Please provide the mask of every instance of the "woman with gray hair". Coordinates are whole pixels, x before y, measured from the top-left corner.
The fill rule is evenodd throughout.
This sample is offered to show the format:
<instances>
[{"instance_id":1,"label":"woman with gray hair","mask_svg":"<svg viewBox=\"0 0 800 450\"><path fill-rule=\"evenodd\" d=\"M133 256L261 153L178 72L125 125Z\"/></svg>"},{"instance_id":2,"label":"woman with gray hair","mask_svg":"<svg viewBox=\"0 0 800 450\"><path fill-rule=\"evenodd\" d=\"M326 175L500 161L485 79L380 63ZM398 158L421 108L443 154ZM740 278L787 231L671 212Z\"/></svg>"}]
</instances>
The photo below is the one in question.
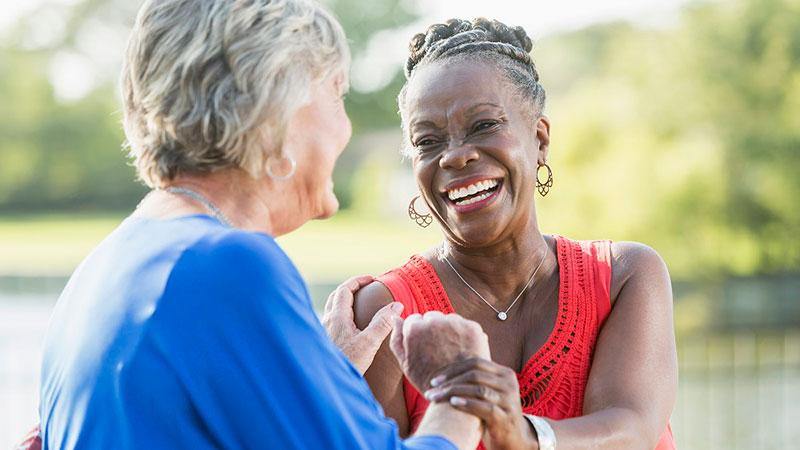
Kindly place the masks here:
<instances>
[{"instance_id":1,"label":"woman with gray hair","mask_svg":"<svg viewBox=\"0 0 800 450\"><path fill-rule=\"evenodd\" d=\"M264 448L387 449L474 448L479 438L479 420L446 404L431 408L415 437L401 442L394 422L386 418L361 377L403 306L388 304L362 333L353 324L353 292L372 278L354 277L331 294L324 319L328 333L315 315L303 279L273 238L293 231L310 219L329 217L339 208L330 180L335 163L350 137L350 125L341 98L347 87L349 56L343 31L335 19L314 2L299 0L148 0L142 6L130 38L122 78L125 128L137 173L152 190L133 213L86 258L72 276L55 309L45 343L40 401L41 433L44 448ZM424 388L438 369L469 356L489 358L487 339L475 322L437 313L409 318L393 333L392 346L409 379ZM433 350L424 345L443 334L453 337ZM353 359L351 366L327 335Z\"/></svg>"}]
</instances>

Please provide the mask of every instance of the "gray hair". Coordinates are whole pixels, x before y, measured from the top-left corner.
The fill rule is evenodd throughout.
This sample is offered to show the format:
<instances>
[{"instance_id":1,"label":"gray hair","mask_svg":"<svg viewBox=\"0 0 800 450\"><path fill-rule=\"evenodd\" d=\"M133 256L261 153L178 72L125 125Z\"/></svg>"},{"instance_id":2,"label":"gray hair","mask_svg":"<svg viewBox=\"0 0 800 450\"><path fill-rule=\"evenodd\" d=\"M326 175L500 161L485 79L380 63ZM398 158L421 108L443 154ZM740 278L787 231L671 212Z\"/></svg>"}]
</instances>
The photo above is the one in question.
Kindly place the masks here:
<instances>
[{"instance_id":1,"label":"gray hair","mask_svg":"<svg viewBox=\"0 0 800 450\"><path fill-rule=\"evenodd\" d=\"M350 55L343 29L333 16L312 0L146 0L140 10L129 40L121 78L124 112L123 123L130 153L140 179L151 187L156 187L182 173L204 173L230 167L242 168L255 178L262 177L267 159L281 155L287 119L307 101L312 83L340 73L346 77L350 61Z\"/></svg>"}]
</instances>

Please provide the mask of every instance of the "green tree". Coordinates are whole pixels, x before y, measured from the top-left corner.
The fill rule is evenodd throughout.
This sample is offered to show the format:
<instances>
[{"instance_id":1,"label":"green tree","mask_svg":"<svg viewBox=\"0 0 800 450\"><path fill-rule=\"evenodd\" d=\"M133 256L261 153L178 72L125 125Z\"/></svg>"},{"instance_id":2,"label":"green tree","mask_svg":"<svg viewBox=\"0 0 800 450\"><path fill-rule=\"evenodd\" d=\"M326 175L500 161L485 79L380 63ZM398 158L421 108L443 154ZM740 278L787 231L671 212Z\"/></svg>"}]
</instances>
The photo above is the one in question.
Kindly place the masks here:
<instances>
[{"instance_id":1,"label":"green tree","mask_svg":"<svg viewBox=\"0 0 800 450\"><path fill-rule=\"evenodd\" d=\"M121 149L124 139L120 124L119 99L115 92L118 60L110 67L97 67L99 80L91 93L78 101L64 102L56 98L47 76L54 58L61 52L88 52L86 43L102 38L122 43L134 19L139 3L125 0L84 0L70 5L46 4L20 20L9 35L0 44L0 157L0 210L5 212L69 210L130 210L146 190L138 182ZM330 5L346 30L355 58L359 57L377 31L402 26L416 17L401 0L331 0ZM394 82L378 91L367 94L353 91L346 102L357 133L385 125L396 119L394 96L399 87L397 77ZM345 153L335 175L337 192L344 207L350 203L351 174L363 156L357 153Z\"/></svg>"},{"instance_id":2,"label":"green tree","mask_svg":"<svg viewBox=\"0 0 800 450\"><path fill-rule=\"evenodd\" d=\"M659 30L638 28L625 24L609 24L551 38L539 43L537 56L550 94L550 113L553 118L553 162L562 182L540 206L546 227L582 237L607 236L618 239L636 239L652 244L665 255L675 275L685 279L727 274L771 273L800 269L800 126L800 9L795 0L738 0L733 2L697 4L685 10L677 27Z\"/></svg>"}]
</instances>

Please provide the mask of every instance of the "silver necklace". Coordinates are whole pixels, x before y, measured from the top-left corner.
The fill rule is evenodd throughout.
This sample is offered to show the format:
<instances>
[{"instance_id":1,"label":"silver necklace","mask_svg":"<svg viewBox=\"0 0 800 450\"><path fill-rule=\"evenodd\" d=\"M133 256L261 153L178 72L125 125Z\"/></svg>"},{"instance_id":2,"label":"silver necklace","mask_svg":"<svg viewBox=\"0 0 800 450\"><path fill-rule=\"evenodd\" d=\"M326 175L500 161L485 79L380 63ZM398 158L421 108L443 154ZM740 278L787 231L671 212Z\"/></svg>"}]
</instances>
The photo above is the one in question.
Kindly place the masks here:
<instances>
[{"instance_id":1,"label":"silver necklace","mask_svg":"<svg viewBox=\"0 0 800 450\"><path fill-rule=\"evenodd\" d=\"M231 221L227 218L221 210L205 197L199 193L189 188L171 186L163 189L164 191L175 194L184 195L189 197L201 204L220 222L227 227L233 228Z\"/></svg>"},{"instance_id":2,"label":"silver necklace","mask_svg":"<svg viewBox=\"0 0 800 450\"><path fill-rule=\"evenodd\" d=\"M505 321L508 317L508 313L522 296L531 284L540 267L541 267L546 256L547 248L545 249L539 263L526 284L505 311L501 311L496 308L479 293L476 289L472 287L456 269L446 256L442 252L442 256L446 262L462 282L497 314L497 318L501 321Z\"/></svg>"}]
</instances>

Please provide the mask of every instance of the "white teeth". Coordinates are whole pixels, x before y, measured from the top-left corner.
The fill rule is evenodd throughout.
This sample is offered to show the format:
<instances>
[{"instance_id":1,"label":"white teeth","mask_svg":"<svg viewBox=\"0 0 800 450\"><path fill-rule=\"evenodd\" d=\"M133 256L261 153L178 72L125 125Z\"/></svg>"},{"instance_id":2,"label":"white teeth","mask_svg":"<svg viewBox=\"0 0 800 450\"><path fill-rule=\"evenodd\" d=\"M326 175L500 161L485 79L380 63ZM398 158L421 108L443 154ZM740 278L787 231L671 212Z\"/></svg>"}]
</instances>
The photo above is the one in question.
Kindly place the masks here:
<instances>
[{"instance_id":1,"label":"white teeth","mask_svg":"<svg viewBox=\"0 0 800 450\"><path fill-rule=\"evenodd\" d=\"M498 184L498 180L483 180L485 181L478 182L463 188L453 189L448 191L448 196L450 200L455 201L464 197L477 194L482 191L496 187ZM490 193L486 193L469 200L469 203L462 202L458 204L470 204L488 197Z\"/></svg>"},{"instance_id":2,"label":"white teeth","mask_svg":"<svg viewBox=\"0 0 800 450\"><path fill-rule=\"evenodd\" d=\"M487 192L486 192L475 197L461 201L457 201L456 204L460 206L463 206L472 204L483 200L491 196L491 193Z\"/></svg>"}]
</instances>

